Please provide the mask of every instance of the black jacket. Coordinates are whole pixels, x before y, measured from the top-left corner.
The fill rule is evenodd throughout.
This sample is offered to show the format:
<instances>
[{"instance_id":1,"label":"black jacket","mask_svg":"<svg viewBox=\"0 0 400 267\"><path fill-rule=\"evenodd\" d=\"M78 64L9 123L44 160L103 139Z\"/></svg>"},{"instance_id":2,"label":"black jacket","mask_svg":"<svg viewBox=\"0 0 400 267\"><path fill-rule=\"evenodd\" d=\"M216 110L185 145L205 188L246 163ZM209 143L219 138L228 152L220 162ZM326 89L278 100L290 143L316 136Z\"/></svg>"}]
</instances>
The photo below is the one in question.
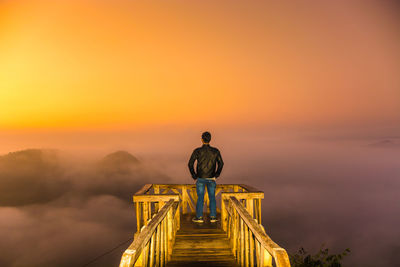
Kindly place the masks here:
<instances>
[{"instance_id":1,"label":"black jacket","mask_svg":"<svg viewBox=\"0 0 400 267\"><path fill-rule=\"evenodd\" d=\"M195 149L194 150L189 160L188 165L191 174L193 179L202 178L206 178L219 177L223 167L224 163L221 156L220 152L216 147L212 147L208 144L204 144L200 147ZM194 162L197 160L196 173L194 170ZM218 167L216 171L217 162L218 163Z\"/></svg>"}]
</instances>

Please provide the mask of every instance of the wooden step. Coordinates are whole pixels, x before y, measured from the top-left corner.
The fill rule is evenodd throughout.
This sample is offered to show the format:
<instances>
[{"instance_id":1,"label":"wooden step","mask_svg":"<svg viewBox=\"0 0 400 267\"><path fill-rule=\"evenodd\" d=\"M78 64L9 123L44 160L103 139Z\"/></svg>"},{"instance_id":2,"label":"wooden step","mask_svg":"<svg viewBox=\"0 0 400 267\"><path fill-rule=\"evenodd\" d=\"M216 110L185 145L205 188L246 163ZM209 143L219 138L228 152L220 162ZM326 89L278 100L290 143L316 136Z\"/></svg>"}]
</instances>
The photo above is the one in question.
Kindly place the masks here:
<instances>
[{"instance_id":1,"label":"wooden step","mask_svg":"<svg viewBox=\"0 0 400 267\"><path fill-rule=\"evenodd\" d=\"M223 267L238 266L232 253L226 233L221 229L219 223L210 223L206 218L205 223L200 224L192 222L191 219L195 215L191 214L189 215L183 215L181 222L181 229L177 232L171 260L167 264L168 267L183 266L195 267L200 266L210 266Z\"/></svg>"},{"instance_id":2,"label":"wooden step","mask_svg":"<svg viewBox=\"0 0 400 267\"><path fill-rule=\"evenodd\" d=\"M217 267L232 267L232 266L236 267L238 266L235 261L229 260L231 261L200 261L196 262L190 261L172 261L168 262L167 266L170 267L185 267L183 266L192 267L208 266Z\"/></svg>"},{"instance_id":3,"label":"wooden step","mask_svg":"<svg viewBox=\"0 0 400 267\"><path fill-rule=\"evenodd\" d=\"M196 262L190 261L172 261L167 263L167 267L186 267L184 266L191 267L207 266L220 267L235 267L239 266L235 261L231 260L229 261L200 261Z\"/></svg>"}]
</instances>

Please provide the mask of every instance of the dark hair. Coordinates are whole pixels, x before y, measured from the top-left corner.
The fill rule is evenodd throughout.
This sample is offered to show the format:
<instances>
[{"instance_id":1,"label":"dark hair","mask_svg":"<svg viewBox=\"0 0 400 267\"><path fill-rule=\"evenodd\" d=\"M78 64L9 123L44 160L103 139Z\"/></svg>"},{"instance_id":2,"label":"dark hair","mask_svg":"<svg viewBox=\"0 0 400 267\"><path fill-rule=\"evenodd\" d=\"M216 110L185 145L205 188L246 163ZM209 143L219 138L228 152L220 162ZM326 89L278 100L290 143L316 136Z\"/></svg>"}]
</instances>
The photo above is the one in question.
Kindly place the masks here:
<instances>
[{"instance_id":1,"label":"dark hair","mask_svg":"<svg viewBox=\"0 0 400 267\"><path fill-rule=\"evenodd\" d=\"M210 133L206 131L206 133L205 131L202 135L202 139L205 143L209 143L211 139L211 135Z\"/></svg>"}]
</instances>

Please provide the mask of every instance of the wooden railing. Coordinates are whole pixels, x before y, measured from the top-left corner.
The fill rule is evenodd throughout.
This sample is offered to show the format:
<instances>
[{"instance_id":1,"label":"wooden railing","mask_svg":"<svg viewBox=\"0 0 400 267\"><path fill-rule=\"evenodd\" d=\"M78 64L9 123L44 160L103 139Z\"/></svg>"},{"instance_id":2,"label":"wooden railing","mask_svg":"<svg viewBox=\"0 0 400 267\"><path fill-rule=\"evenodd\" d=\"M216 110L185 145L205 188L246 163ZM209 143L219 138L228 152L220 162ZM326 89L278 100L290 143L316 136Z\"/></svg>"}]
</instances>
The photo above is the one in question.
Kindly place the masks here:
<instances>
[{"instance_id":1,"label":"wooden railing","mask_svg":"<svg viewBox=\"0 0 400 267\"><path fill-rule=\"evenodd\" d=\"M165 266L172 252L172 246L174 242L176 232L179 227L179 213L178 204L180 203L171 198L147 224L143 226L140 232L136 234L134 240L128 248L124 252L120 263L120 267L143 266Z\"/></svg>"},{"instance_id":2,"label":"wooden railing","mask_svg":"<svg viewBox=\"0 0 400 267\"><path fill-rule=\"evenodd\" d=\"M142 226L146 224L148 220L153 214L157 213L160 205L172 198L177 201L180 200L180 212L183 214L194 213L197 201L196 186L195 184L146 184L132 197L136 208L137 232L139 232ZM260 223L261 221L261 201L264 197L264 193L246 185L228 184L218 184L216 188L216 198L222 198L222 195L227 196L232 193L240 199L244 201L247 206L255 208L254 212L252 212ZM224 210L224 203L220 201L217 201L217 212L221 212L222 220L226 221ZM209 206L208 194L206 189L204 199L205 207ZM222 228L226 231L226 222Z\"/></svg>"},{"instance_id":3,"label":"wooden railing","mask_svg":"<svg viewBox=\"0 0 400 267\"><path fill-rule=\"evenodd\" d=\"M133 242L123 255L121 260L120 267L141 266L164 266L171 256L175 235L180 226L180 214L194 213L197 200L196 184L146 184L132 197L135 204L137 231ZM264 193L250 186L233 184L219 184L216 188L216 197L221 199L217 204L217 210L221 215L221 227L228 235L233 253L238 263L242 266L271 266L286 267L291 267L285 250L273 242L265 232L261 224L261 201L264 197ZM209 203L206 190L204 199L206 208Z\"/></svg>"},{"instance_id":4,"label":"wooden railing","mask_svg":"<svg viewBox=\"0 0 400 267\"><path fill-rule=\"evenodd\" d=\"M135 193L133 197L133 201L135 205L136 212L136 216L137 232L140 232L142 227L148 223L149 219L153 217L154 215L158 213L159 209L164 205L164 203L172 199L175 201L180 201L180 197L179 194L171 193L173 194L166 194L169 192L165 191L160 194L159 190L155 189L157 185L150 184L146 184L136 193Z\"/></svg>"},{"instance_id":5,"label":"wooden railing","mask_svg":"<svg viewBox=\"0 0 400 267\"><path fill-rule=\"evenodd\" d=\"M231 245L232 251L237 261L240 266L273 266L274 261L274 266L281 267L290 267L289 259L286 251L271 240L271 238L266 234L264 229L251 214L253 207L246 205L246 206L234 196L227 195L223 197L223 201L227 215L227 234Z\"/></svg>"}]
</instances>

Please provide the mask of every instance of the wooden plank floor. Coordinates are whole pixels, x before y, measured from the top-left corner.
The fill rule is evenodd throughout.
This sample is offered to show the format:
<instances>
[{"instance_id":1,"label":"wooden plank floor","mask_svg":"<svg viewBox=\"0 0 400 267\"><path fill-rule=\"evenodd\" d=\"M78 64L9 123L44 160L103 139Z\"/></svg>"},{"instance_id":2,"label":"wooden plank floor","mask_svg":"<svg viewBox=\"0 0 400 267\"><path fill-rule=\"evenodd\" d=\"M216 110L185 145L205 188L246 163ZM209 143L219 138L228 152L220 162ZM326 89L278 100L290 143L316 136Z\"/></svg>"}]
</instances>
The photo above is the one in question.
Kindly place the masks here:
<instances>
[{"instance_id":1,"label":"wooden plank floor","mask_svg":"<svg viewBox=\"0 0 400 267\"><path fill-rule=\"evenodd\" d=\"M172 259L167 263L167 267L184 266L196 267L199 266L214 266L219 267L238 266L235 261L234 257L230 248L229 242L225 232L221 228L219 215L218 217L219 221L216 223L210 223L208 216L205 218L205 222L201 224L195 223L191 221L195 214L188 214L181 217L181 228L177 233L172 255Z\"/></svg>"}]
</instances>

